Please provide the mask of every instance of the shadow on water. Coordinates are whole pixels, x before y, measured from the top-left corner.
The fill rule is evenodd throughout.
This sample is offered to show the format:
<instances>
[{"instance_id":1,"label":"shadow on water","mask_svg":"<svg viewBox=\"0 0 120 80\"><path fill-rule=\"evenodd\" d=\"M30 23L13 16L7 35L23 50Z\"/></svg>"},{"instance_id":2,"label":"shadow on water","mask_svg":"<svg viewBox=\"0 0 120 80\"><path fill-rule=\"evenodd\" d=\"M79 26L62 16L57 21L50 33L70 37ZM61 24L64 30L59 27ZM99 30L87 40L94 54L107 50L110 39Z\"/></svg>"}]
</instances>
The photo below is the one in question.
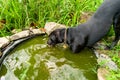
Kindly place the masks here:
<instances>
[{"instance_id":1,"label":"shadow on water","mask_svg":"<svg viewBox=\"0 0 120 80\"><path fill-rule=\"evenodd\" d=\"M87 49L84 50L78 54L74 54L68 49L64 49L60 46L49 48L46 43L47 39L45 36L40 36L29 40L22 43L11 52L10 51L10 55L6 57L5 61L3 63L0 74L1 78L1 79L10 80L97 80L97 76L95 72L94 73L97 64L95 55L93 53L91 50Z\"/></svg>"}]
</instances>

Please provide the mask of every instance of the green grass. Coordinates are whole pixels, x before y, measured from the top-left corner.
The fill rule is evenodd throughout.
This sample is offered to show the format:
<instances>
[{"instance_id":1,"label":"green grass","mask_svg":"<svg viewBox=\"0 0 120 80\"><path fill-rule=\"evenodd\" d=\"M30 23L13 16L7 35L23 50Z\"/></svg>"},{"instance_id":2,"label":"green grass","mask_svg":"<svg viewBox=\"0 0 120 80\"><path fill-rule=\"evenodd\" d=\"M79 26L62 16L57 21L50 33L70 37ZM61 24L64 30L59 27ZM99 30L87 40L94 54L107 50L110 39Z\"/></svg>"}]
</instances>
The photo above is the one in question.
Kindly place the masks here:
<instances>
[{"instance_id":1,"label":"green grass","mask_svg":"<svg viewBox=\"0 0 120 80\"><path fill-rule=\"evenodd\" d=\"M116 64L118 66L118 70L117 71L115 70L116 71L110 70L110 74L107 76L107 80L120 80L120 47L118 50L117 45L113 51L112 49L110 56L111 54L112 59ZM118 46L120 46L119 44ZM113 55L113 53L114 53L114 54Z\"/></svg>"},{"instance_id":2,"label":"green grass","mask_svg":"<svg viewBox=\"0 0 120 80\"><path fill-rule=\"evenodd\" d=\"M52 22L50 21L56 22L67 25L68 26L72 26L80 23L80 18L81 12L87 11L94 12L99 6L102 1L103 0L0 0L0 20L2 19L6 19L6 23L7 22L3 29L1 29L0 34L1 32L0 36L5 36L6 34L8 35L12 29L23 29L27 27L29 27L30 23L33 22L37 24L39 28L40 27L44 27L45 23L48 22Z\"/></svg>"}]
</instances>

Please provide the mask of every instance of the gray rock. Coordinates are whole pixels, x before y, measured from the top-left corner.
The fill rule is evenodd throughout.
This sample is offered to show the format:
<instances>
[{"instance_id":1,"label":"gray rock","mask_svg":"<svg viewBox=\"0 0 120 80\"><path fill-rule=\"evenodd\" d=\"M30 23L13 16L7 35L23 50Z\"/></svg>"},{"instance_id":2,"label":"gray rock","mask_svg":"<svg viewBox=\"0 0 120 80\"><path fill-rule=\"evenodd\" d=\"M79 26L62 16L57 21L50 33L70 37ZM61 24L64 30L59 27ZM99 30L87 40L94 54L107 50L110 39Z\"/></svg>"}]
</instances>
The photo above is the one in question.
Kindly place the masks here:
<instances>
[{"instance_id":1,"label":"gray rock","mask_svg":"<svg viewBox=\"0 0 120 80\"><path fill-rule=\"evenodd\" d=\"M110 69L110 70L114 70L117 71L118 69L118 68L114 61L112 61L112 59L108 56L104 54L100 54L97 60L98 64L102 64L101 63L103 64L100 66L105 67L106 67Z\"/></svg>"},{"instance_id":2,"label":"gray rock","mask_svg":"<svg viewBox=\"0 0 120 80\"><path fill-rule=\"evenodd\" d=\"M22 31L11 36L10 35L10 40L13 40L11 41L16 40L21 38L28 37L30 34L30 30L24 30L26 31Z\"/></svg>"},{"instance_id":3,"label":"gray rock","mask_svg":"<svg viewBox=\"0 0 120 80\"><path fill-rule=\"evenodd\" d=\"M31 33L35 35L40 34L44 34L45 32L39 29L33 29L29 30L33 32Z\"/></svg>"},{"instance_id":4,"label":"gray rock","mask_svg":"<svg viewBox=\"0 0 120 80\"><path fill-rule=\"evenodd\" d=\"M45 27L46 32L48 35L53 31L56 29L65 28L67 27L64 25L53 22L48 22L46 23L44 29Z\"/></svg>"},{"instance_id":5,"label":"gray rock","mask_svg":"<svg viewBox=\"0 0 120 80\"><path fill-rule=\"evenodd\" d=\"M6 46L10 43L10 39L8 35L7 37L4 37L0 38L0 48L2 48Z\"/></svg>"}]
</instances>

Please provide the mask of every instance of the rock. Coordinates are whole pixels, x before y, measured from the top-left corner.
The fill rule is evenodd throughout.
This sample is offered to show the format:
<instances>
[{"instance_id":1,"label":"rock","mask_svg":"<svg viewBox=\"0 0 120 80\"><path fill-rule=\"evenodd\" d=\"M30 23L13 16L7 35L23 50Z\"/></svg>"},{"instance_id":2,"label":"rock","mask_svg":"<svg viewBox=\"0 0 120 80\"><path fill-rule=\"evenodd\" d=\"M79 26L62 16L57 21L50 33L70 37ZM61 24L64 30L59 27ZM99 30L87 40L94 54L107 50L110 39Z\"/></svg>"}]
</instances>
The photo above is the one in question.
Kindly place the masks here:
<instances>
[{"instance_id":1,"label":"rock","mask_svg":"<svg viewBox=\"0 0 120 80\"><path fill-rule=\"evenodd\" d=\"M33 29L29 30L33 32L32 33L36 35L37 34L44 34L45 32L40 29Z\"/></svg>"},{"instance_id":2,"label":"rock","mask_svg":"<svg viewBox=\"0 0 120 80\"><path fill-rule=\"evenodd\" d=\"M28 37L30 34L30 30L24 30L26 31L22 31L11 36L10 35L10 40L13 40L11 41L16 40L21 38Z\"/></svg>"},{"instance_id":3,"label":"rock","mask_svg":"<svg viewBox=\"0 0 120 80\"><path fill-rule=\"evenodd\" d=\"M94 52L97 58L100 58L101 54L109 55L108 54L112 52L109 50L101 50L97 49L99 50L95 49Z\"/></svg>"},{"instance_id":4,"label":"rock","mask_svg":"<svg viewBox=\"0 0 120 80\"><path fill-rule=\"evenodd\" d=\"M99 41L99 42L96 43L93 47L97 50L102 50L106 48L106 46L104 42Z\"/></svg>"},{"instance_id":5,"label":"rock","mask_svg":"<svg viewBox=\"0 0 120 80\"><path fill-rule=\"evenodd\" d=\"M6 46L10 43L10 39L8 35L7 37L4 37L0 38L0 48L2 48Z\"/></svg>"},{"instance_id":6,"label":"rock","mask_svg":"<svg viewBox=\"0 0 120 80\"><path fill-rule=\"evenodd\" d=\"M98 80L106 80L106 78L109 73L109 71L107 69L103 68L99 68L97 71Z\"/></svg>"},{"instance_id":7,"label":"rock","mask_svg":"<svg viewBox=\"0 0 120 80\"><path fill-rule=\"evenodd\" d=\"M110 57L104 54L100 54L97 60L98 64L103 64L99 66L110 68L108 69L113 70L117 71L118 69L118 68L115 62L113 61L112 60Z\"/></svg>"},{"instance_id":8,"label":"rock","mask_svg":"<svg viewBox=\"0 0 120 80\"><path fill-rule=\"evenodd\" d=\"M48 35L53 31L56 29L65 28L67 27L64 25L53 22L48 22L46 23L44 29L45 27L46 32Z\"/></svg>"}]
</instances>

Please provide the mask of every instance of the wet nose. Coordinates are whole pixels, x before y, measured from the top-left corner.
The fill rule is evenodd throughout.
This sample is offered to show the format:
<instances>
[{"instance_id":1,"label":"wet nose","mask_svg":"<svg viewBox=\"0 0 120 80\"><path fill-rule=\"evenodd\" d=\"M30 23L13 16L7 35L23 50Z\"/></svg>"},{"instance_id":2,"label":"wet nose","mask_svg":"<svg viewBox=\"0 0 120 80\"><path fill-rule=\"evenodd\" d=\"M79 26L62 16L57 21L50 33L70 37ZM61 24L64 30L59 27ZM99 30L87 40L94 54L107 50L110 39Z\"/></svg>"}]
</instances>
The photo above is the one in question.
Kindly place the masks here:
<instances>
[{"instance_id":1,"label":"wet nose","mask_svg":"<svg viewBox=\"0 0 120 80\"><path fill-rule=\"evenodd\" d=\"M47 43L49 45L51 45L51 40L48 40Z\"/></svg>"}]
</instances>

